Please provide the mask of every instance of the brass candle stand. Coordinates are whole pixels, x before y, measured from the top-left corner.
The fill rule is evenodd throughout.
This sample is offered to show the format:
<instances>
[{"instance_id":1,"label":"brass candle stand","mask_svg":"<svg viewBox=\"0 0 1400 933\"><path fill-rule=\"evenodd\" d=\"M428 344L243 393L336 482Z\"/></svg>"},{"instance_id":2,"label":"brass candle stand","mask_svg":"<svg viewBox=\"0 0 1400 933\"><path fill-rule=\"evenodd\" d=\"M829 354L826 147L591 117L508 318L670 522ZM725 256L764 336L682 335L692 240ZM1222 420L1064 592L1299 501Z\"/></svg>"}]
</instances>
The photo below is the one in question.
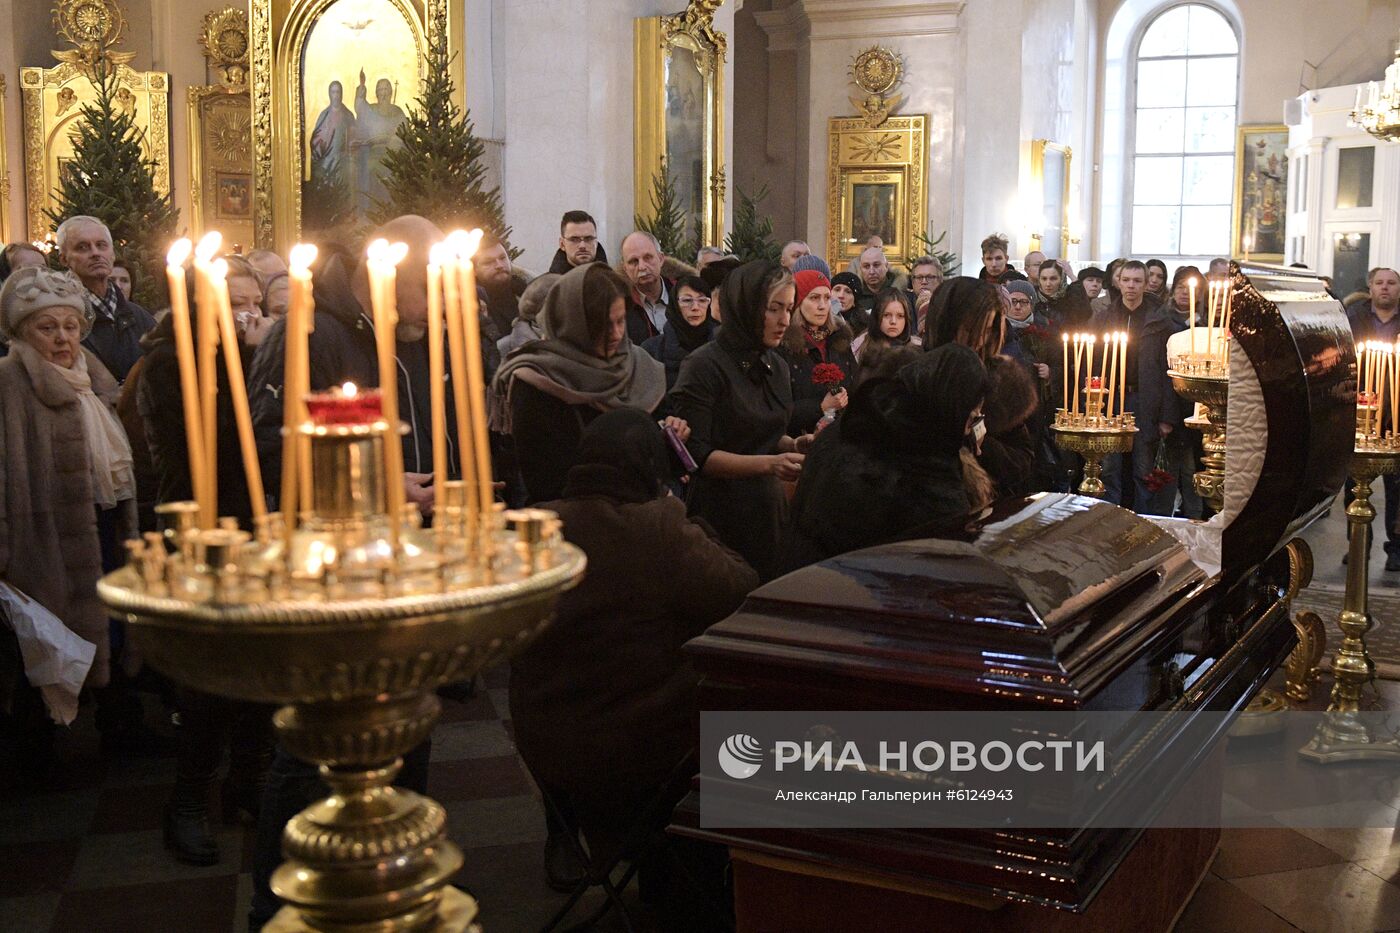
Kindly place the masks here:
<instances>
[{"instance_id":1,"label":"brass candle stand","mask_svg":"<svg viewBox=\"0 0 1400 933\"><path fill-rule=\"evenodd\" d=\"M1378 738L1360 711L1361 688L1373 677L1374 665L1366 650L1365 637L1372 625L1368 607L1370 546L1376 510L1371 501L1373 481L1378 477L1400 473L1400 439L1393 433L1381 439L1374 423L1367 421L1367 413L1359 408L1357 441L1350 466L1353 500L1346 510L1349 529L1349 540L1346 589L1338 622L1344 638L1334 657L1332 667L1334 682L1326 717L1300 756L1321 763L1383 759L1400 759L1400 742Z\"/></svg>"},{"instance_id":2,"label":"brass candle stand","mask_svg":"<svg viewBox=\"0 0 1400 933\"><path fill-rule=\"evenodd\" d=\"M1121 454L1131 452L1137 430L1133 415L1126 413L1105 417L1104 413L1108 398L1108 390L1100 388L1085 389L1085 411L1081 413L1058 409L1051 429L1059 446L1084 458L1084 477L1077 491L1082 495L1100 497L1106 491L1102 479L1102 463L1105 457L1115 453Z\"/></svg>"},{"instance_id":3,"label":"brass candle stand","mask_svg":"<svg viewBox=\"0 0 1400 933\"><path fill-rule=\"evenodd\" d=\"M464 508L447 509L432 532L419 528L416 510L406 510L395 549L386 512L384 445L391 429L382 419L368 423L301 426L311 449L311 498L290 535L275 514L252 536L232 525L199 531L193 502L162 506L169 531L132 544L130 565L100 580L97 591L108 608L128 621L130 637L153 668L200 690L245 701L282 704L273 721L288 751L318 765L331 794L290 820L282 838L287 861L274 873L272 889L288 904L266 928L271 933L314 930L347 933L474 930L477 902L447 882L463 863L460 850L445 837L446 811L430 799L390 786L405 753L428 737L441 709L434 688L466 677L521 648L550 621L557 596L579 582L586 562L581 551L561 540L558 518L549 512L503 513L496 508L479 517L475 539L468 535Z\"/></svg>"},{"instance_id":4,"label":"brass candle stand","mask_svg":"<svg viewBox=\"0 0 1400 933\"><path fill-rule=\"evenodd\" d=\"M1227 365L1215 357L1183 357L1174 361L1168 373L1176 392L1184 398L1200 405L1201 413L1185 420L1185 425L1203 434L1202 469L1195 474L1193 480L1198 495L1217 512L1223 511L1226 452L1227 407L1229 382Z\"/></svg>"}]
</instances>

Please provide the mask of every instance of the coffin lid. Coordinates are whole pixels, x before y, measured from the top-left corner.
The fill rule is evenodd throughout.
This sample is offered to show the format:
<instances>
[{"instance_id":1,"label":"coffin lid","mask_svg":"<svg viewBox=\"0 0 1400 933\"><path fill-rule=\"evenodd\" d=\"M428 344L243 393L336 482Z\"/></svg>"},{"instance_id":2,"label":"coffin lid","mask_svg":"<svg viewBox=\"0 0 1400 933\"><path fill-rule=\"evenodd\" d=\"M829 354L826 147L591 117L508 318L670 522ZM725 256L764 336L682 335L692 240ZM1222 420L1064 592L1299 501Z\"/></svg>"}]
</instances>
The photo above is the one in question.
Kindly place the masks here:
<instances>
[{"instance_id":1,"label":"coffin lid","mask_svg":"<svg viewBox=\"0 0 1400 933\"><path fill-rule=\"evenodd\" d=\"M998 698L1018 706L1079 706L1129 665L1158 628L1206 581L1172 536L1128 511L1097 500L1065 494L1046 494L1001 504L982 518L952 529L942 537L907 541L845 554L785 576L756 590L737 612L688 644L699 666L710 678L739 685L787 681L799 707L804 683L821 690L864 683L875 693L915 689L925 708L938 708L950 701L933 702L936 693ZM848 694L851 707L863 705L860 697Z\"/></svg>"}]
</instances>

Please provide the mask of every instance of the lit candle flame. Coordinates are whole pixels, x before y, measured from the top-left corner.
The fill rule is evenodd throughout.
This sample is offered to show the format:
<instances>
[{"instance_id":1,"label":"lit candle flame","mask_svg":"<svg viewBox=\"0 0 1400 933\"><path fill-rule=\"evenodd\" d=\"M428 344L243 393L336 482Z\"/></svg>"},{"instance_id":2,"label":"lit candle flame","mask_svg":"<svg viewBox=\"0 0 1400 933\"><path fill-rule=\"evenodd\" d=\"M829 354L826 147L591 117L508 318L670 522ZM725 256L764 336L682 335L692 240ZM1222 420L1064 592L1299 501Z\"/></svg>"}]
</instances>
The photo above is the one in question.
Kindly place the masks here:
<instances>
[{"instance_id":1,"label":"lit candle flame","mask_svg":"<svg viewBox=\"0 0 1400 933\"><path fill-rule=\"evenodd\" d=\"M366 253L367 257L370 262L381 263L386 261L389 248L389 244L386 239L380 238L369 243L366 249Z\"/></svg>"},{"instance_id":2,"label":"lit candle flame","mask_svg":"<svg viewBox=\"0 0 1400 933\"><path fill-rule=\"evenodd\" d=\"M430 249L429 262L431 266L441 267L446 265L453 259L453 250L450 244L444 241L436 244Z\"/></svg>"},{"instance_id":3,"label":"lit candle flame","mask_svg":"<svg viewBox=\"0 0 1400 933\"><path fill-rule=\"evenodd\" d=\"M304 243L299 243L292 247L289 256L289 267L292 272L306 272L317 257L318 250L314 244Z\"/></svg>"},{"instance_id":4,"label":"lit candle flame","mask_svg":"<svg viewBox=\"0 0 1400 933\"><path fill-rule=\"evenodd\" d=\"M181 238L173 243L167 254L167 265L173 267L179 267L184 265L193 250L193 246L189 238Z\"/></svg>"},{"instance_id":5,"label":"lit candle flame","mask_svg":"<svg viewBox=\"0 0 1400 933\"><path fill-rule=\"evenodd\" d=\"M196 260L202 263L207 263L219 252L222 244L222 235L217 231L209 231L199 242L195 250Z\"/></svg>"},{"instance_id":6,"label":"lit candle flame","mask_svg":"<svg viewBox=\"0 0 1400 933\"><path fill-rule=\"evenodd\" d=\"M395 242L389 246L384 261L393 266L399 265L406 257L409 251L408 245L403 242Z\"/></svg>"},{"instance_id":7,"label":"lit candle flame","mask_svg":"<svg viewBox=\"0 0 1400 933\"><path fill-rule=\"evenodd\" d=\"M478 228L468 232L460 229L452 232L448 237L447 242L461 261L470 261L478 249L484 234L482 229Z\"/></svg>"},{"instance_id":8,"label":"lit candle flame","mask_svg":"<svg viewBox=\"0 0 1400 933\"><path fill-rule=\"evenodd\" d=\"M228 267L228 262L221 258L210 264L209 271L210 276L216 279L222 279L226 278Z\"/></svg>"},{"instance_id":9,"label":"lit candle flame","mask_svg":"<svg viewBox=\"0 0 1400 933\"><path fill-rule=\"evenodd\" d=\"M352 382L345 382L341 388L342 394L347 398L353 398L357 396L358 390L356 385Z\"/></svg>"}]
</instances>

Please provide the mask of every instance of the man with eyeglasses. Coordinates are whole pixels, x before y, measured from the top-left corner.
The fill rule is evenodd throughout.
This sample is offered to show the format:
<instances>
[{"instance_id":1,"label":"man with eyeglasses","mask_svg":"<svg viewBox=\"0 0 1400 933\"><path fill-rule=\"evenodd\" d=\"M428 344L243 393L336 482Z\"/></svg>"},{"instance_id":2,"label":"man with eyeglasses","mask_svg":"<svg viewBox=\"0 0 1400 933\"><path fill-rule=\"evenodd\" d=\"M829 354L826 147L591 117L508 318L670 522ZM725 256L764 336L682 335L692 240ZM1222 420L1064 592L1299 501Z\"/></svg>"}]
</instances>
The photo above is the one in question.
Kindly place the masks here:
<instances>
[{"instance_id":1,"label":"man with eyeglasses","mask_svg":"<svg viewBox=\"0 0 1400 933\"><path fill-rule=\"evenodd\" d=\"M565 213L561 220L559 245L548 272L563 275L573 268L595 262L607 262L606 253L598 238L596 221L588 212L580 210L572 210Z\"/></svg>"},{"instance_id":2,"label":"man with eyeglasses","mask_svg":"<svg viewBox=\"0 0 1400 933\"><path fill-rule=\"evenodd\" d=\"M933 295L944 280L941 263L934 257L926 255L915 259L911 267L910 281L913 306L915 310L915 330L921 333L924 318Z\"/></svg>"}]
</instances>

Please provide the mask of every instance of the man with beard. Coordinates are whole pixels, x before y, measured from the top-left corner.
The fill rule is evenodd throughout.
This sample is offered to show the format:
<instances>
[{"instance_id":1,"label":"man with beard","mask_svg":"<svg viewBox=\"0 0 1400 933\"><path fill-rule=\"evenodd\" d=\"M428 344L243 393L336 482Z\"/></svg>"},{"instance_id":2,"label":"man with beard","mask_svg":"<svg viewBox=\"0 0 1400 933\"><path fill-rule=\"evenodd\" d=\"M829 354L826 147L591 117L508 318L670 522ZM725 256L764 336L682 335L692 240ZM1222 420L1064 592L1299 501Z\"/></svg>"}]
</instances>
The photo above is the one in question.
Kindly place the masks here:
<instances>
[{"instance_id":1,"label":"man with beard","mask_svg":"<svg viewBox=\"0 0 1400 933\"><path fill-rule=\"evenodd\" d=\"M580 210L572 210L565 213L561 220L559 245L548 272L563 275L573 268L595 262L607 262L607 255L599 240L596 221L588 212Z\"/></svg>"}]
</instances>

